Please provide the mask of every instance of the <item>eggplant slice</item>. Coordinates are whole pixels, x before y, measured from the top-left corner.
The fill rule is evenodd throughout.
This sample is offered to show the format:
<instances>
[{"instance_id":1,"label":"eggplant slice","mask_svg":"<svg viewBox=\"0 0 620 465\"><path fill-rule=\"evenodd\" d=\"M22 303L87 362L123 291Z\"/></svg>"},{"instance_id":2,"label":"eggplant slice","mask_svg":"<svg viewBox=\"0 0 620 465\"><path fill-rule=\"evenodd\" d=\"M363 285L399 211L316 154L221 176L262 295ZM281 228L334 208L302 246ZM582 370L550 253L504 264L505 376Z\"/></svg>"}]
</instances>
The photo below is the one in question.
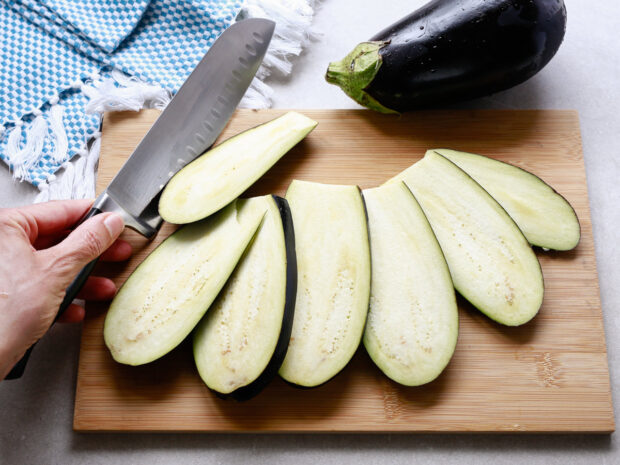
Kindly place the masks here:
<instances>
[{"instance_id":1,"label":"eggplant slice","mask_svg":"<svg viewBox=\"0 0 620 465\"><path fill-rule=\"evenodd\" d=\"M542 271L536 256L523 234L509 215L480 185L448 159L432 151L428 151L424 158L391 180L404 180L415 196L423 210L438 240L447 261L455 288L471 303L490 318L502 324L513 326L524 324L534 317L542 304L544 291Z\"/></svg>"},{"instance_id":2,"label":"eggplant slice","mask_svg":"<svg viewBox=\"0 0 620 465\"><path fill-rule=\"evenodd\" d=\"M297 112L290 112L266 123L241 133L227 140L210 150L178 172L168 183L162 193L159 203L159 212L163 219L171 223L182 224L198 221L221 209L245 191L294 146L313 130L317 122Z\"/></svg>"},{"instance_id":3,"label":"eggplant slice","mask_svg":"<svg viewBox=\"0 0 620 465\"><path fill-rule=\"evenodd\" d=\"M372 272L370 307L363 339L367 352L378 367L392 380L407 386L418 386L432 381L444 370L454 353L458 335L458 313L453 285L448 267L438 242L420 206L404 183L394 183L363 191L367 211L371 246Z\"/></svg>"},{"instance_id":4,"label":"eggplant slice","mask_svg":"<svg viewBox=\"0 0 620 465\"><path fill-rule=\"evenodd\" d=\"M236 200L219 213L205 220L181 228L158 246L134 271L121 288L112 302L105 321L104 332L105 342L115 360L120 363L131 365L141 365L160 358L180 344L199 322L226 282L259 227L266 211L264 203L247 200Z\"/></svg>"},{"instance_id":5,"label":"eggplant slice","mask_svg":"<svg viewBox=\"0 0 620 465\"><path fill-rule=\"evenodd\" d=\"M298 283L295 314L291 339L286 357L280 371L282 378L291 383L306 387L317 386L326 382L343 369L353 356L361 341L368 309L370 290L370 255L366 215L363 201L358 187L321 184L294 180L285 194L291 208L295 229L295 235L298 270Z\"/></svg>"},{"instance_id":6,"label":"eggplant slice","mask_svg":"<svg viewBox=\"0 0 620 465\"><path fill-rule=\"evenodd\" d=\"M292 218L286 200L271 195L250 200L261 205L267 212L258 232L215 302L194 332L194 358L201 378L209 388L224 397L231 397L237 400L246 400L258 394L275 376L286 354L292 328L296 294L297 272Z\"/></svg>"},{"instance_id":7,"label":"eggplant slice","mask_svg":"<svg viewBox=\"0 0 620 465\"><path fill-rule=\"evenodd\" d=\"M563 251L570 250L576 247L580 239L580 225L574 210L567 200L541 179L533 174L513 165L479 155L447 149L434 149L434 151L447 158L468 174L486 190L502 206L518 225L530 244L547 249Z\"/></svg>"}]
</instances>

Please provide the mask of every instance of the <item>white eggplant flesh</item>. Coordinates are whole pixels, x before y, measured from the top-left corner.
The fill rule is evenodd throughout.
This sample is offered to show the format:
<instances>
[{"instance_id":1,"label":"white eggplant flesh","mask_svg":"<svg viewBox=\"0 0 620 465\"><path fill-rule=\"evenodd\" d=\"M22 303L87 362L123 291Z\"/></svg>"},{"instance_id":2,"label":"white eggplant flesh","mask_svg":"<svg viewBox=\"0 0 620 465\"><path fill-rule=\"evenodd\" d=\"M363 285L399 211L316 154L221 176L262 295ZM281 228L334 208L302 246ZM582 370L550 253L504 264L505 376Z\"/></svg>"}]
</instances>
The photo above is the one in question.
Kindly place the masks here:
<instances>
[{"instance_id":1,"label":"white eggplant flesh","mask_svg":"<svg viewBox=\"0 0 620 465\"><path fill-rule=\"evenodd\" d=\"M290 383L306 387L312 387L325 383L343 369L353 356L361 341L368 309L370 290L370 252L365 209L359 188L355 186L329 185L295 180L291 184L286 195L293 217L298 268L298 282L295 315L291 339L286 357L280 371L281 377Z\"/></svg>"},{"instance_id":2,"label":"white eggplant flesh","mask_svg":"<svg viewBox=\"0 0 620 465\"><path fill-rule=\"evenodd\" d=\"M368 217L371 248L372 272L370 307L363 340L367 352L378 367L392 380L407 386L417 386L431 382L438 377L448 364L455 350L458 334L458 314L454 289L449 270L441 249L424 213L413 195L404 183L395 183L363 191Z\"/></svg>"},{"instance_id":3,"label":"white eggplant flesh","mask_svg":"<svg viewBox=\"0 0 620 465\"><path fill-rule=\"evenodd\" d=\"M105 342L115 360L120 363L131 365L140 365L156 360L173 349L185 339L199 322L226 282L257 230L265 214L264 205L247 200L236 200L219 213L205 220L181 228L159 245L134 271L121 288L111 304L105 320L104 333Z\"/></svg>"},{"instance_id":4,"label":"white eggplant flesh","mask_svg":"<svg viewBox=\"0 0 620 465\"><path fill-rule=\"evenodd\" d=\"M434 149L434 151L447 158L468 174L486 190L490 195L494 197L513 219L531 244L542 248L562 251L574 249L580 241L580 225L575 211L566 199L537 176L516 166L480 155L446 149Z\"/></svg>"},{"instance_id":5,"label":"white eggplant flesh","mask_svg":"<svg viewBox=\"0 0 620 465\"><path fill-rule=\"evenodd\" d=\"M193 341L194 358L200 376L208 387L224 397L230 396L238 400L245 400L259 393L277 373L286 353L290 337L294 312L296 288L296 270L293 226L286 200L270 196L251 199L256 203L260 203L267 213L257 233L220 294L194 332Z\"/></svg>"},{"instance_id":6,"label":"white eggplant flesh","mask_svg":"<svg viewBox=\"0 0 620 465\"><path fill-rule=\"evenodd\" d=\"M543 275L538 259L521 231L513 220L493 197L460 168L444 157L432 151L428 151L424 158L396 178L404 180L415 196L423 210L438 240L448 264L454 285L458 292L477 308L492 319L504 325L517 326L526 323L536 315L542 304L544 291Z\"/></svg>"},{"instance_id":7,"label":"white eggplant flesh","mask_svg":"<svg viewBox=\"0 0 620 465\"><path fill-rule=\"evenodd\" d=\"M256 181L286 153L315 128L317 122L297 112L288 112L282 116L256 127L243 132L219 144L189 164L174 175L163 190L159 203L159 212L163 219L171 223L182 224L198 221L221 209L241 194Z\"/></svg>"}]
</instances>

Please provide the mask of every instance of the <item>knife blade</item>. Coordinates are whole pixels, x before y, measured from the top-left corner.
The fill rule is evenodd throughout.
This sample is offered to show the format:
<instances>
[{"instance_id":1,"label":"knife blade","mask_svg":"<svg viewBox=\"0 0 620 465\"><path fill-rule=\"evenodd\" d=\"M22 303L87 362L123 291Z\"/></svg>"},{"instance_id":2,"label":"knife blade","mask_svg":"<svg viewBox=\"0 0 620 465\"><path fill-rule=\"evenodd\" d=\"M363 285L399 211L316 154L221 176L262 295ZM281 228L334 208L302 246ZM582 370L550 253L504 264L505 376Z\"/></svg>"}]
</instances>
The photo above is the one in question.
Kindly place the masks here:
<instances>
[{"instance_id":1,"label":"knife blade","mask_svg":"<svg viewBox=\"0 0 620 465\"><path fill-rule=\"evenodd\" d=\"M127 226L150 238L154 237L162 223L154 200L174 174L209 148L220 134L252 81L265 55L276 24L269 20L256 18L236 22L222 33L204 56L103 193L95 201L91 209L80 222L103 212L114 212L120 214ZM56 318L62 314L76 297L96 264L96 259L83 268L67 289ZM4 379L15 379L21 377L33 347L32 345Z\"/></svg>"},{"instance_id":2,"label":"knife blade","mask_svg":"<svg viewBox=\"0 0 620 465\"><path fill-rule=\"evenodd\" d=\"M105 193L94 205L104 211L117 211L127 220L126 224L148 237L154 234L159 220L151 215L142 216L150 203L175 173L210 147L223 129L251 82L264 56L273 33L275 22L263 19L248 19L234 24L222 33L136 148L134 152L108 186ZM144 226L150 222L152 229ZM134 220L143 220L136 224Z\"/></svg>"}]
</instances>

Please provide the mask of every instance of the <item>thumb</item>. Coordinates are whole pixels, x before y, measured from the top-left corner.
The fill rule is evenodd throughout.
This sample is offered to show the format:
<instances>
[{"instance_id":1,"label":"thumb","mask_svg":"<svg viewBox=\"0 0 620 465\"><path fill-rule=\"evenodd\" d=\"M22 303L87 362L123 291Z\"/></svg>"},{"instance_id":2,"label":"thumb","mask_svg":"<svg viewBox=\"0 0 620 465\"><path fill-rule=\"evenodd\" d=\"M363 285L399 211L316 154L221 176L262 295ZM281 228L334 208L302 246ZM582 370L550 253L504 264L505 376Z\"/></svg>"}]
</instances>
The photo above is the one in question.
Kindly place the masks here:
<instances>
[{"instance_id":1,"label":"thumb","mask_svg":"<svg viewBox=\"0 0 620 465\"><path fill-rule=\"evenodd\" d=\"M112 213L103 213L90 218L76 228L60 243L41 252L51 255L53 262L57 265L55 271L64 277L72 278L87 264L101 255L105 250L111 246L124 229L124 222L118 214Z\"/></svg>"}]
</instances>

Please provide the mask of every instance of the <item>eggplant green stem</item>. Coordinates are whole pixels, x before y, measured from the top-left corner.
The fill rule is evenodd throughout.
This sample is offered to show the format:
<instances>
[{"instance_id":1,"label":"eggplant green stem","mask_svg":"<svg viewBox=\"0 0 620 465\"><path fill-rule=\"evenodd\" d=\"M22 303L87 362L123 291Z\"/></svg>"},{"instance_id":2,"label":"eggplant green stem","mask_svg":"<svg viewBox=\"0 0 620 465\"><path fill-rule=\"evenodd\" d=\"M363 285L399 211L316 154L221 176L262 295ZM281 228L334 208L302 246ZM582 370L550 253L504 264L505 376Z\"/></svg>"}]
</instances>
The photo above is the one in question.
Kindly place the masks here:
<instances>
[{"instance_id":1,"label":"eggplant green stem","mask_svg":"<svg viewBox=\"0 0 620 465\"><path fill-rule=\"evenodd\" d=\"M354 100L360 104L370 109L384 113L399 113L384 106L374 98L368 94L365 90L373 80L382 64L382 60L379 50L387 43L374 41L375 42L363 42L359 44L346 56L342 60L329 63L326 78L327 82L337 85L348 95Z\"/></svg>"}]
</instances>

